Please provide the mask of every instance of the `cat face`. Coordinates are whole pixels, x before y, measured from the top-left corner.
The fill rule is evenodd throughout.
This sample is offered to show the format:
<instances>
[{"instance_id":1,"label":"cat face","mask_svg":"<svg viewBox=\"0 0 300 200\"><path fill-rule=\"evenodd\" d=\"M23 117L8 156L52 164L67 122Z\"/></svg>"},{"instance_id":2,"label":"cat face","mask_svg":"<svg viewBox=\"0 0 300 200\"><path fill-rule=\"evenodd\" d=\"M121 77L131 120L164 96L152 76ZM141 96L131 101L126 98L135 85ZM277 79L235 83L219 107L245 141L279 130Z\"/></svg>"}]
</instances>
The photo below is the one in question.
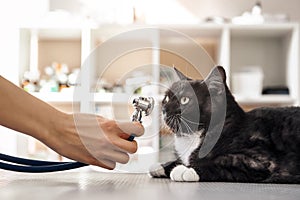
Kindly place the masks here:
<instances>
[{"instance_id":1,"label":"cat face","mask_svg":"<svg viewBox=\"0 0 300 200\"><path fill-rule=\"evenodd\" d=\"M166 124L175 134L179 135L186 134L190 134L207 128L210 122L212 110L215 109L211 107L218 101L212 100L212 97L217 98L218 95L224 95L224 89L225 73L223 68L216 67L212 71L208 77L204 80L193 80L183 75L182 73L175 69L176 72L180 80L172 84L172 86L166 91L165 96L162 102L162 107L163 117ZM222 73L219 72L220 69Z\"/></svg>"}]
</instances>

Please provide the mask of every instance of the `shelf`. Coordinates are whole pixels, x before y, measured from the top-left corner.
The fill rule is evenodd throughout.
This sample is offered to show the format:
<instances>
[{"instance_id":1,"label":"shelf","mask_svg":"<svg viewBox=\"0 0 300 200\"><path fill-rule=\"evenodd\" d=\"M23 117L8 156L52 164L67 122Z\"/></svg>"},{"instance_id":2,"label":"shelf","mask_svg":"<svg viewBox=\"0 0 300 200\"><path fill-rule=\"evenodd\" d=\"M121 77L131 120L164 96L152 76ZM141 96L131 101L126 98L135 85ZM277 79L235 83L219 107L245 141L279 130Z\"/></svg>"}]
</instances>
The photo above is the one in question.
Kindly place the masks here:
<instances>
[{"instance_id":1,"label":"shelf","mask_svg":"<svg viewBox=\"0 0 300 200\"><path fill-rule=\"evenodd\" d=\"M133 99L144 95L131 95L127 93L91 93L90 96L86 97L86 99L90 99L93 102L97 104L108 104L112 103L125 104L131 104ZM46 102L51 103L73 103L74 102L74 96L73 92L30 92L30 94L39 99ZM151 96L155 99L155 103L159 103L163 99L163 95L154 95L156 96ZM79 101L80 100L76 101L76 102L79 102Z\"/></svg>"},{"instance_id":2,"label":"shelf","mask_svg":"<svg viewBox=\"0 0 300 200\"><path fill-rule=\"evenodd\" d=\"M124 93L93 93L89 95L91 96L86 96L87 101L89 99L93 102L97 104L108 104L112 103L125 104L129 104L134 97L128 94ZM50 103L73 103L74 101L74 94L70 92L48 92L30 92L30 94L43 101Z\"/></svg>"},{"instance_id":3,"label":"shelf","mask_svg":"<svg viewBox=\"0 0 300 200\"><path fill-rule=\"evenodd\" d=\"M194 38L200 38L198 37L207 38L216 38L220 36L224 27L223 25L213 24L201 24L197 25L161 25L157 27L161 29L166 31L160 31L164 34L160 35L163 37L167 37L171 38L179 35L184 34L187 36Z\"/></svg>"},{"instance_id":4,"label":"shelf","mask_svg":"<svg viewBox=\"0 0 300 200\"><path fill-rule=\"evenodd\" d=\"M94 103L98 104L102 103L103 104L115 103L122 104L128 104L130 103L131 95L130 95L126 93L96 93L92 94L92 99Z\"/></svg>"},{"instance_id":5,"label":"shelf","mask_svg":"<svg viewBox=\"0 0 300 200\"><path fill-rule=\"evenodd\" d=\"M131 95L127 93L94 93L92 94L91 95L91 99L97 104L104 104L113 103L128 104L132 104L133 99L142 96L146 96L142 94L138 95L138 94ZM151 97L153 97L155 101L155 105L159 105L162 100L163 100L164 96L165 95L151 95Z\"/></svg>"},{"instance_id":6,"label":"shelf","mask_svg":"<svg viewBox=\"0 0 300 200\"><path fill-rule=\"evenodd\" d=\"M37 31L38 38L41 40L80 40L81 38L81 29L65 28L57 28L53 29L39 29L39 31Z\"/></svg>"},{"instance_id":7,"label":"shelf","mask_svg":"<svg viewBox=\"0 0 300 200\"><path fill-rule=\"evenodd\" d=\"M244 104L251 105L292 105L295 103L295 99L294 99L288 95L263 95L259 97L244 97L236 95L234 95L237 102L242 105Z\"/></svg>"},{"instance_id":8,"label":"shelf","mask_svg":"<svg viewBox=\"0 0 300 200\"><path fill-rule=\"evenodd\" d=\"M48 103L63 103L70 104L74 102L74 97L72 92L53 92L30 92L30 94L39 99Z\"/></svg>"},{"instance_id":9,"label":"shelf","mask_svg":"<svg viewBox=\"0 0 300 200\"><path fill-rule=\"evenodd\" d=\"M241 104L265 104L292 105L296 100L288 95L263 95L259 97L246 97L233 94L237 102ZM94 93L90 96L93 102L103 104L115 103L126 104L131 104L132 99L137 97L140 95L135 95L133 96L126 93ZM69 93L51 92L47 93L39 92L30 92L30 94L43 101L50 103L74 103L74 98L73 93ZM163 99L163 95L159 95L154 97L157 103Z\"/></svg>"},{"instance_id":10,"label":"shelf","mask_svg":"<svg viewBox=\"0 0 300 200\"><path fill-rule=\"evenodd\" d=\"M295 23L281 23L275 24L277 23L273 24L269 24L253 25L229 25L230 31L231 29L232 36L249 36L268 37L279 37L286 36L293 31L293 30L297 24Z\"/></svg>"}]
</instances>

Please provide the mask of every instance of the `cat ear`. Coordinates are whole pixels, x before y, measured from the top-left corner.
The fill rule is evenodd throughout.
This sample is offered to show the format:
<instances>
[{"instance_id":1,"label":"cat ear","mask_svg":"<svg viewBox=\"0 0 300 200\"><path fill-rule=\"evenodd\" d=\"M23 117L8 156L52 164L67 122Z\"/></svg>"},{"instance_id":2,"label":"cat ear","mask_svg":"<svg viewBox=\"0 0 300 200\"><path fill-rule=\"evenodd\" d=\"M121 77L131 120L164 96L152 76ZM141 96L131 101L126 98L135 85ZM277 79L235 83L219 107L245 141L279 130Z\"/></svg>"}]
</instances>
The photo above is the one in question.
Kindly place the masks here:
<instances>
[{"instance_id":1,"label":"cat ear","mask_svg":"<svg viewBox=\"0 0 300 200\"><path fill-rule=\"evenodd\" d=\"M220 66L217 66L213 68L210 73L205 80L206 83L208 87L210 93L216 94L218 95L222 94L225 90L226 78L226 74L224 68Z\"/></svg>"},{"instance_id":2,"label":"cat ear","mask_svg":"<svg viewBox=\"0 0 300 200\"><path fill-rule=\"evenodd\" d=\"M216 77L220 79L222 79L223 82L226 82L226 73L223 67L221 66L217 66L213 68L209 74L206 79L216 78Z\"/></svg>"},{"instance_id":3,"label":"cat ear","mask_svg":"<svg viewBox=\"0 0 300 200\"><path fill-rule=\"evenodd\" d=\"M177 75L180 80L192 80L184 75L184 74L174 67L173 68L173 69Z\"/></svg>"}]
</instances>

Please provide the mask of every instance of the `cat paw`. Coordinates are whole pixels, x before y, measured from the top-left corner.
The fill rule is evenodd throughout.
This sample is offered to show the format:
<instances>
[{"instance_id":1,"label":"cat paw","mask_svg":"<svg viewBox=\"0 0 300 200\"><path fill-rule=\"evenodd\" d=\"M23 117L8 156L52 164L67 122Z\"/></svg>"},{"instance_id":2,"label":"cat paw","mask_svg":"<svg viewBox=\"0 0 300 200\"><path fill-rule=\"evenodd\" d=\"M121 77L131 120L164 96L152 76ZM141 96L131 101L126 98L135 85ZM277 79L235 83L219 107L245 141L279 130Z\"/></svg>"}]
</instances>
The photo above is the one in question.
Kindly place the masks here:
<instances>
[{"instance_id":1,"label":"cat paw","mask_svg":"<svg viewBox=\"0 0 300 200\"><path fill-rule=\"evenodd\" d=\"M171 171L170 176L171 180L178 182L198 182L200 179L199 175L196 172L193 168L189 168L183 165L178 165Z\"/></svg>"},{"instance_id":2,"label":"cat paw","mask_svg":"<svg viewBox=\"0 0 300 200\"><path fill-rule=\"evenodd\" d=\"M158 178L163 177L167 177L165 173L165 171L161 164L159 163L155 163L157 164L152 165L149 170L149 173L147 173L151 176L149 177Z\"/></svg>"}]
</instances>

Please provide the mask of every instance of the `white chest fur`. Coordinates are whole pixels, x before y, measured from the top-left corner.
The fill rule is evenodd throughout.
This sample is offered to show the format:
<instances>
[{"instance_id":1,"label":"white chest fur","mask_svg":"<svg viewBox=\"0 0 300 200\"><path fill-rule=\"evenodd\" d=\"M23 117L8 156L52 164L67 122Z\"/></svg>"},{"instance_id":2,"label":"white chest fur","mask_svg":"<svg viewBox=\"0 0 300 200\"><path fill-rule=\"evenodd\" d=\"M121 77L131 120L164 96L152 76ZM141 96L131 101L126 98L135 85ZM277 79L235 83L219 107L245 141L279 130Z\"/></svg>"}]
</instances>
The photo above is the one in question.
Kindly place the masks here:
<instances>
[{"instance_id":1,"label":"white chest fur","mask_svg":"<svg viewBox=\"0 0 300 200\"><path fill-rule=\"evenodd\" d=\"M184 165L188 166L189 164L189 158L192 152L197 148L198 148L201 142L201 138L200 137L203 132L204 131L200 131L193 134L184 134L181 136L175 136L175 148Z\"/></svg>"}]
</instances>

